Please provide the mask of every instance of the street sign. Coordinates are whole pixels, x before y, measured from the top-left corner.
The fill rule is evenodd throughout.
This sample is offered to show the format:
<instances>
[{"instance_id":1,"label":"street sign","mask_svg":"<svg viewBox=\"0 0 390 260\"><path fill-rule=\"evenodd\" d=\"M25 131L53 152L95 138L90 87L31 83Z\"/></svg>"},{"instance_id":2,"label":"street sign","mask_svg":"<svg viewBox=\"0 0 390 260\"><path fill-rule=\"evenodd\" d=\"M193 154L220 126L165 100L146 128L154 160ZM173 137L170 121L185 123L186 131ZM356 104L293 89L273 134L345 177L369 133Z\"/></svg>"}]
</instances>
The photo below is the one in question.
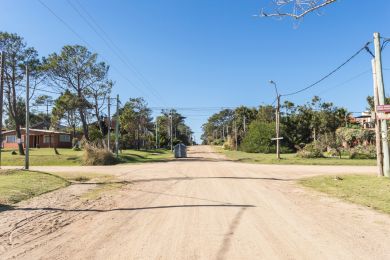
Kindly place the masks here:
<instances>
[{"instance_id":1,"label":"street sign","mask_svg":"<svg viewBox=\"0 0 390 260\"><path fill-rule=\"evenodd\" d=\"M281 140L285 138L282 137L278 137L280 138L271 138L271 140Z\"/></svg>"},{"instance_id":2,"label":"street sign","mask_svg":"<svg viewBox=\"0 0 390 260\"><path fill-rule=\"evenodd\" d=\"M390 120L390 114L386 113L377 113L377 116L379 120Z\"/></svg>"},{"instance_id":3,"label":"street sign","mask_svg":"<svg viewBox=\"0 0 390 260\"><path fill-rule=\"evenodd\" d=\"M378 105L376 108L377 112L381 112L390 113L390 105Z\"/></svg>"}]
</instances>

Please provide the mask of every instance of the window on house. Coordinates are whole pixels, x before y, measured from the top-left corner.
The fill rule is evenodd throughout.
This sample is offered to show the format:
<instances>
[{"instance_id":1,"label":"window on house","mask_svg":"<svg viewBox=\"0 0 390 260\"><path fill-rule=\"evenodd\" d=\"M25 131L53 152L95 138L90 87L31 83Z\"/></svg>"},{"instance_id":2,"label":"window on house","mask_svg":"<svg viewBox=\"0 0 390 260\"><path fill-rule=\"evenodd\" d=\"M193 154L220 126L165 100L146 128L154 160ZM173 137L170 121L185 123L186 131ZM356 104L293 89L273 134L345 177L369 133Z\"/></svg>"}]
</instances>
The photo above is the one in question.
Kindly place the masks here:
<instances>
[{"instance_id":1,"label":"window on house","mask_svg":"<svg viewBox=\"0 0 390 260\"><path fill-rule=\"evenodd\" d=\"M6 142L9 143L15 143L16 141L16 136L14 135L10 135L12 136L6 136Z\"/></svg>"},{"instance_id":2,"label":"window on house","mask_svg":"<svg viewBox=\"0 0 390 260\"><path fill-rule=\"evenodd\" d=\"M70 135L60 135L59 140L60 138L60 142L70 142Z\"/></svg>"},{"instance_id":3,"label":"window on house","mask_svg":"<svg viewBox=\"0 0 390 260\"><path fill-rule=\"evenodd\" d=\"M45 135L43 139L43 143L48 144L46 143L50 143L51 139L51 136Z\"/></svg>"}]
</instances>

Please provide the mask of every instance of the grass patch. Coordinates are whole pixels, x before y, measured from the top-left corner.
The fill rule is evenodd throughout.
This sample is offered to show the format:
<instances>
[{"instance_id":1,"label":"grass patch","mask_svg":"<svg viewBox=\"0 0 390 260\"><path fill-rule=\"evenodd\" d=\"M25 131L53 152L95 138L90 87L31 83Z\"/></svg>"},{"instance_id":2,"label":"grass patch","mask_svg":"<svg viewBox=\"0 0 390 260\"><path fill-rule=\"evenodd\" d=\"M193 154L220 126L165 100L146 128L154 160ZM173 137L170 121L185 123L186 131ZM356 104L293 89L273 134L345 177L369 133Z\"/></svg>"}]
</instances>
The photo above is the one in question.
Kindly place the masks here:
<instances>
[{"instance_id":1,"label":"grass patch","mask_svg":"<svg viewBox=\"0 0 390 260\"><path fill-rule=\"evenodd\" d=\"M83 151L75 151L71 149L62 149L58 148L59 155L56 155L53 148L42 148L38 149L34 148L30 150L30 166L67 166L81 165L81 160ZM23 166L24 164L25 157L18 154L16 155L12 155L12 150L7 149L2 151L2 165L7 166Z\"/></svg>"},{"instance_id":2,"label":"grass patch","mask_svg":"<svg viewBox=\"0 0 390 260\"><path fill-rule=\"evenodd\" d=\"M87 192L83 194L81 198L87 200L94 200L98 199L103 195L101 194L116 190L120 188L126 184L122 183L108 183L110 182L106 183L98 184L98 186L96 188L92 189Z\"/></svg>"},{"instance_id":3,"label":"grass patch","mask_svg":"<svg viewBox=\"0 0 390 260\"><path fill-rule=\"evenodd\" d=\"M142 151L134 150L123 150L121 154L119 154L120 163L136 163L155 162L162 162L170 160L173 158L173 153L169 150L159 149L155 149L157 150L140 150Z\"/></svg>"},{"instance_id":4,"label":"grass patch","mask_svg":"<svg viewBox=\"0 0 390 260\"><path fill-rule=\"evenodd\" d=\"M369 175L346 175L336 179L335 176L323 176L307 178L299 181L303 186L312 188L316 190L348 201L362 205L390 214L390 179L386 178L381 178Z\"/></svg>"},{"instance_id":5,"label":"grass patch","mask_svg":"<svg viewBox=\"0 0 390 260\"><path fill-rule=\"evenodd\" d=\"M43 148L37 149L30 149L30 166L77 166L82 165L82 160L84 151L75 151L71 149L57 149L60 155L56 155L53 148ZM155 150L144 150L140 151L134 150L124 150L119 155L119 163L136 163L157 162L161 162L169 160L173 158L172 153L168 150L159 149ZM2 166L23 166L24 164L25 157L20 155L12 155L13 150L7 149L2 151Z\"/></svg>"},{"instance_id":6,"label":"grass patch","mask_svg":"<svg viewBox=\"0 0 390 260\"><path fill-rule=\"evenodd\" d=\"M61 172L53 173L53 174L65 179L68 181L73 182L86 182L90 181L101 182L105 182L114 179L113 175L98 173L91 173L72 171L71 172L71 168L69 172Z\"/></svg>"},{"instance_id":7,"label":"grass patch","mask_svg":"<svg viewBox=\"0 0 390 260\"><path fill-rule=\"evenodd\" d=\"M276 155L274 154L248 153L240 151L235 151L225 150L219 147L214 147L215 150L223 154L233 161L245 162L249 163L272 164L282 164L305 165L343 165L366 166L376 166L376 159L350 159L346 156L343 156L340 160L340 158L327 157L323 158L301 158L296 156L296 154L281 154L281 160L276 159Z\"/></svg>"},{"instance_id":8,"label":"grass patch","mask_svg":"<svg viewBox=\"0 0 390 260\"><path fill-rule=\"evenodd\" d=\"M53 190L67 186L69 182L62 178L50 174L39 172L16 170L0 170L0 204L12 204Z\"/></svg>"},{"instance_id":9,"label":"grass patch","mask_svg":"<svg viewBox=\"0 0 390 260\"><path fill-rule=\"evenodd\" d=\"M78 182L85 182L90 180L90 178L85 176L79 176L74 179L74 180Z\"/></svg>"}]
</instances>

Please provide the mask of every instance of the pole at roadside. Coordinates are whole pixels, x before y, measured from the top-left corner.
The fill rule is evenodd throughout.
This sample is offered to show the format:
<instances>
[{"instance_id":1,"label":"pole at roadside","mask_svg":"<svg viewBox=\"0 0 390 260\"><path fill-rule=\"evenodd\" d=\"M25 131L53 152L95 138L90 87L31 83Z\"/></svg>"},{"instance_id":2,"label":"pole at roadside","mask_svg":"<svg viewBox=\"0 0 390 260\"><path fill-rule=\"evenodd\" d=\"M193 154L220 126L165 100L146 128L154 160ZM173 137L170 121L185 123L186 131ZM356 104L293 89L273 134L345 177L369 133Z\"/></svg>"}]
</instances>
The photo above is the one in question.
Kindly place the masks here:
<instances>
[{"instance_id":1,"label":"pole at roadside","mask_svg":"<svg viewBox=\"0 0 390 260\"><path fill-rule=\"evenodd\" d=\"M375 120L375 124L376 144L377 164L378 168L378 176L384 176L383 162L382 143L380 130L381 126L381 122L378 117L378 114L377 107L379 104L378 91L376 74L375 69L375 59L372 59L371 63L372 63L373 84L374 90L374 102Z\"/></svg>"},{"instance_id":2,"label":"pole at roadside","mask_svg":"<svg viewBox=\"0 0 390 260\"><path fill-rule=\"evenodd\" d=\"M30 91L29 80L29 72L28 65L26 65L26 109L26 119L25 140L25 170L28 170L29 168L29 142L30 138L29 119L29 102L30 96L29 89Z\"/></svg>"},{"instance_id":3,"label":"pole at roadside","mask_svg":"<svg viewBox=\"0 0 390 260\"><path fill-rule=\"evenodd\" d=\"M3 103L4 85L4 77L5 59L5 53L3 50L1 53L1 63L0 70L1 68L0 75L0 168L1 170L2 162L2 158L3 140L3 132L2 134L3 126Z\"/></svg>"},{"instance_id":4,"label":"pole at roadside","mask_svg":"<svg viewBox=\"0 0 390 260\"><path fill-rule=\"evenodd\" d=\"M374 33L375 60L375 67L376 83L378 91L378 101L379 105L385 105L385 94L383 76L382 71L381 56L380 33ZM381 134L383 158L383 168L384 176L390 177L390 161L388 141L388 135L387 120L381 120Z\"/></svg>"},{"instance_id":5,"label":"pole at roadside","mask_svg":"<svg viewBox=\"0 0 390 260\"><path fill-rule=\"evenodd\" d=\"M110 148L110 141L111 125L111 107L110 109L111 103L111 98L109 95L107 99L108 105L108 118L107 122L108 126L107 139L107 147L108 151L112 150Z\"/></svg>"},{"instance_id":6,"label":"pole at roadside","mask_svg":"<svg viewBox=\"0 0 390 260\"><path fill-rule=\"evenodd\" d=\"M116 102L116 113L115 136L115 148L116 158L120 157L119 156L118 152L119 150L119 102L119 95L117 95Z\"/></svg>"},{"instance_id":7,"label":"pole at roadside","mask_svg":"<svg viewBox=\"0 0 390 260\"><path fill-rule=\"evenodd\" d=\"M275 90L276 94L276 98L277 104L275 114L276 127L275 125L276 131L276 138L271 139L273 140L276 140L276 156L279 161L280 157L280 139L281 141L282 137L280 137L280 99L281 95L278 92L276 84L273 80L270 80L269 83L274 85Z\"/></svg>"}]
</instances>

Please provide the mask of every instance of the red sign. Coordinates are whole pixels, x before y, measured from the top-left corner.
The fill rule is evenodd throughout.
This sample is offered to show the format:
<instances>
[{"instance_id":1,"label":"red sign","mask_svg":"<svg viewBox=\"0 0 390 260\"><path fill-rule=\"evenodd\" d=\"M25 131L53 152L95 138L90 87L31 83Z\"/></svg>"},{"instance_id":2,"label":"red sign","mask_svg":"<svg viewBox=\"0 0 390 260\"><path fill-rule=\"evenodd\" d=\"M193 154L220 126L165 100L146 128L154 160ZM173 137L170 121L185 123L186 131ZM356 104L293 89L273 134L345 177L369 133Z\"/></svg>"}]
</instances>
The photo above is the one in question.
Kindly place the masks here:
<instances>
[{"instance_id":1,"label":"red sign","mask_svg":"<svg viewBox=\"0 0 390 260\"><path fill-rule=\"evenodd\" d=\"M390 105L379 105L376 107L377 111L378 112L386 112L390 113Z\"/></svg>"}]
</instances>

